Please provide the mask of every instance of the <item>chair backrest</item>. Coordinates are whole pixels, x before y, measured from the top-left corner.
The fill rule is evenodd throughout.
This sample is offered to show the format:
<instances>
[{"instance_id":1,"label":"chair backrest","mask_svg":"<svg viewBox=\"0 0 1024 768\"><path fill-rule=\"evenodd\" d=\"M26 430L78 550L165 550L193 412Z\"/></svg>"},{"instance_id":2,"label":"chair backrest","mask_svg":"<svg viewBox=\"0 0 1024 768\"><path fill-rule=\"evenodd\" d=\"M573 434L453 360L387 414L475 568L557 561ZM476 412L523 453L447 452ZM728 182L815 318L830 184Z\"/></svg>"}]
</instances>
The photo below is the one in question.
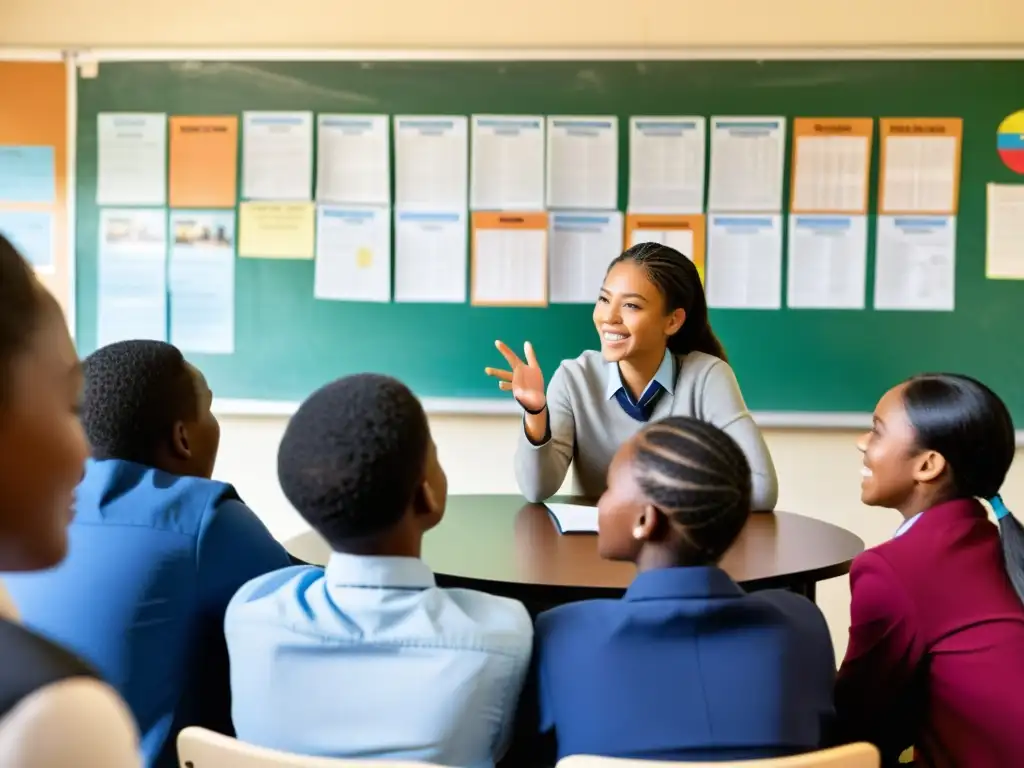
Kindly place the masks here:
<instances>
[{"instance_id":1,"label":"chair backrest","mask_svg":"<svg viewBox=\"0 0 1024 768\"><path fill-rule=\"evenodd\" d=\"M369 761L314 757L293 754L246 744L233 738L198 727L187 727L180 732L177 741L180 768L369 768L423 768L422 764L393 761Z\"/></svg>"},{"instance_id":2,"label":"chair backrest","mask_svg":"<svg viewBox=\"0 0 1024 768\"><path fill-rule=\"evenodd\" d=\"M858 743L841 747L788 757L759 760L708 763L658 762L597 757L581 755L567 757L558 762L557 768L654 768L773 768L880 768L880 754L874 746L864 743Z\"/></svg>"}]
</instances>

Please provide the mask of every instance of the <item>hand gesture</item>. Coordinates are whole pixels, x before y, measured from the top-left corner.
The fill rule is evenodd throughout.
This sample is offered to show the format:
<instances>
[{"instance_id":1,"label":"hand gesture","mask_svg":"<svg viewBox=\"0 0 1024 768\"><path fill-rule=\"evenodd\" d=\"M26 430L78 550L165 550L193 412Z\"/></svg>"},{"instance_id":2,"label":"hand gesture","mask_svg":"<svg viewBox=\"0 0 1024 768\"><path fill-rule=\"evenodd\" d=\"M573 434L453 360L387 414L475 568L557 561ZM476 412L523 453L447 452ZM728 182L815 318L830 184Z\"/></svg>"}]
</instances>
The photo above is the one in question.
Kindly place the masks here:
<instances>
[{"instance_id":1,"label":"hand gesture","mask_svg":"<svg viewBox=\"0 0 1024 768\"><path fill-rule=\"evenodd\" d=\"M526 341L524 348L525 362L516 355L507 345L497 340L494 344L509 366L510 370L498 369L487 367L484 373L498 380L499 388L505 391L511 391L514 397L525 410L535 412L542 411L546 403L545 385L544 378L531 343Z\"/></svg>"}]
</instances>

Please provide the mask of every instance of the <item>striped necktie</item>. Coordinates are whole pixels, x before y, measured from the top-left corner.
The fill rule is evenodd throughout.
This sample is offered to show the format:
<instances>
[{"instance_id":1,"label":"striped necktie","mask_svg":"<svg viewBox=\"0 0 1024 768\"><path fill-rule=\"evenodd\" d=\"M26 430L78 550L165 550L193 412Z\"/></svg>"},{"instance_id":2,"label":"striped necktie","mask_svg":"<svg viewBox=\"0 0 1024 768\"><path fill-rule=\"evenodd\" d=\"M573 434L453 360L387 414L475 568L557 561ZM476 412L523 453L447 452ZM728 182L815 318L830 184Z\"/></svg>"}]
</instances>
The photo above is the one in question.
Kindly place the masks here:
<instances>
[{"instance_id":1,"label":"striped necktie","mask_svg":"<svg viewBox=\"0 0 1024 768\"><path fill-rule=\"evenodd\" d=\"M645 422L649 420L660 397L666 390L655 380L648 387L644 392L637 403L633 402L627 393L624 386L620 387L615 393L615 398L626 413L636 421Z\"/></svg>"}]
</instances>

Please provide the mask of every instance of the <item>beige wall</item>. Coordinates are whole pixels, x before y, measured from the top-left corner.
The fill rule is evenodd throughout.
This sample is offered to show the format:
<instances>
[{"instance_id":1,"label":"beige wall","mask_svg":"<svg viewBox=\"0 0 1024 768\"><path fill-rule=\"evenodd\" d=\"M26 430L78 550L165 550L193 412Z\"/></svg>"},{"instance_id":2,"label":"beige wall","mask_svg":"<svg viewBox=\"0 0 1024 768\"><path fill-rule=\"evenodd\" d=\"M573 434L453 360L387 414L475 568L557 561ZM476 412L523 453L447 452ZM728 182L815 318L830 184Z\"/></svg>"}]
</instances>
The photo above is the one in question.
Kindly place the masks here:
<instances>
[{"instance_id":1,"label":"beige wall","mask_svg":"<svg viewBox=\"0 0 1024 768\"><path fill-rule=\"evenodd\" d=\"M1006 46L1024 44L1024 3L1020 0L931 0L926 12L924 0L826 0L521 0L509 6L490 0L375 0L293 0L285 5L241 0L180 0L176 3L135 0L0 0L0 45L83 47L374 47L378 48L511 47L634 47L931 46ZM862 508L858 501L859 461L851 433L773 430L766 433L781 476L780 508L825 519L853 530L871 545L887 538L898 523L896 513ZM224 418L218 476L233 482L282 539L304 529L282 496L274 477L276 448L285 422L282 418ZM445 417L431 420L453 492L515 492L511 468L517 421L510 417ZM845 646L849 595L844 578L823 585L818 595L841 653ZM1007 490L1008 498L1024 500L1024 470L1017 466ZM481 349L481 365L490 352Z\"/></svg>"},{"instance_id":2,"label":"beige wall","mask_svg":"<svg viewBox=\"0 0 1024 768\"><path fill-rule=\"evenodd\" d=\"M292 0L286 4L246 0L0 0L0 45L85 46L265 46L436 47L459 46L704 46L1018 44L1024 35L1024 4L1017 0L795 0L523 0L508 4L493 0Z\"/></svg>"}]
</instances>

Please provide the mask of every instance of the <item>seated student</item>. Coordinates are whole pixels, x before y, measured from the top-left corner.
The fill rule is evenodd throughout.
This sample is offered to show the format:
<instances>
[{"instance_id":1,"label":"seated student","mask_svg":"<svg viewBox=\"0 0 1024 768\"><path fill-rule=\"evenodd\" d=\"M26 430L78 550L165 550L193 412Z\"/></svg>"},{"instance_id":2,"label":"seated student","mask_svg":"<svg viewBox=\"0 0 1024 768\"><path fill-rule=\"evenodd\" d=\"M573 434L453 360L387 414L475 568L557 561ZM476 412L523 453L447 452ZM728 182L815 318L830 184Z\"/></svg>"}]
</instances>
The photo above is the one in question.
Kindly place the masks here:
<instances>
[{"instance_id":1,"label":"seated student","mask_svg":"<svg viewBox=\"0 0 1024 768\"><path fill-rule=\"evenodd\" d=\"M177 766L175 737L182 727L195 724L230 732L229 678L223 628L224 611L236 589L253 577L291 564L285 552L230 485L210 480L219 444L219 425L210 410L212 395L202 375L171 345L153 341L125 341L102 348L86 358L82 420L94 454L77 489L68 559L51 571L7 579L7 586L26 624L85 657L126 699L142 731L142 750L149 767Z\"/></svg>"},{"instance_id":2,"label":"seated student","mask_svg":"<svg viewBox=\"0 0 1024 768\"><path fill-rule=\"evenodd\" d=\"M279 449L278 473L286 497L334 551L325 569L298 566L256 579L241 589L228 608L225 625L230 655L234 723L239 739L262 746L315 756L404 760L487 768L504 755L509 744L517 703L529 664L533 631L528 612L516 601L467 590L437 588L433 574L420 557L422 536L442 521L448 486L420 403L404 385L384 376L365 374L337 380L311 395L291 419Z\"/></svg>"},{"instance_id":3,"label":"seated student","mask_svg":"<svg viewBox=\"0 0 1024 768\"><path fill-rule=\"evenodd\" d=\"M1024 762L1024 531L997 495L1015 455L1014 428L1006 406L989 388L965 376L940 374L917 376L887 392L875 409L873 429L858 442L864 456L861 500L866 504L897 509L905 519L893 539L863 553L853 562L850 579L852 594L850 640L837 682L836 707L842 737L870 741L879 746L885 765L895 765L900 753L913 745L917 764L931 767L1008 768ZM990 500L1000 527L992 526L978 498Z\"/></svg>"},{"instance_id":4,"label":"seated student","mask_svg":"<svg viewBox=\"0 0 1024 768\"><path fill-rule=\"evenodd\" d=\"M51 568L64 558L74 489L82 474L88 448L76 411L81 389L81 371L61 311L8 240L0 234L0 571L25 572ZM139 762L137 734L129 712L116 694L80 659L21 624L5 599L0 612L0 765L15 768L53 768L57 766L103 766L107 768L138 768Z\"/></svg>"},{"instance_id":5,"label":"seated student","mask_svg":"<svg viewBox=\"0 0 1024 768\"><path fill-rule=\"evenodd\" d=\"M541 732L555 732L558 758L578 754L649 760L704 761L759 759L808 751L820 747L833 714L834 652L826 622L814 603L794 593L778 591L745 592L716 564L742 531L750 513L751 471L742 451L728 434L707 423L678 415L645 426L619 449L608 471L608 489L600 499L598 547L602 558L636 562L638 574L622 599L585 601L560 606L537 617L535 649Z\"/></svg>"}]
</instances>

